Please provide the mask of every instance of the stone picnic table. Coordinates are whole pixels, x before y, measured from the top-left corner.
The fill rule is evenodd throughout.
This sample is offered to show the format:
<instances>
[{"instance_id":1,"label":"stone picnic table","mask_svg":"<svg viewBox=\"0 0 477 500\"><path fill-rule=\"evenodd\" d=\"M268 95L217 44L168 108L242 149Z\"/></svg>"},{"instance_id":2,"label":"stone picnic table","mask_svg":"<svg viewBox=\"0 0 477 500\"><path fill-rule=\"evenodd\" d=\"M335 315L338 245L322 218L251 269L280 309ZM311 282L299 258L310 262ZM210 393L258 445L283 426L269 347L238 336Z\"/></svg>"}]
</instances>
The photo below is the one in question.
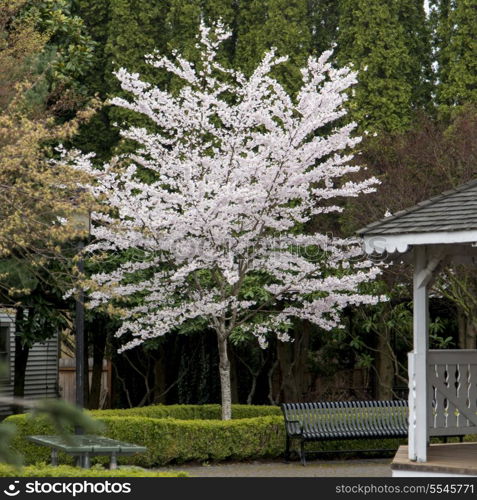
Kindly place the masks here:
<instances>
[{"instance_id":1,"label":"stone picnic table","mask_svg":"<svg viewBox=\"0 0 477 500\"><path fill-rule=\"evenodd\" d=\"M86 468L90 468L90 457L97 455L110 455L110 469L117 469L117 455L128 455L147 451L146 447L124 442L101 436L87 435L72 435L67 438L59 436L39 435L33 435L26 438L36 444L51 448L51 465L58 466L58 450L72 455L78 457L79 466Z\"/></svg>"}]
</instances>

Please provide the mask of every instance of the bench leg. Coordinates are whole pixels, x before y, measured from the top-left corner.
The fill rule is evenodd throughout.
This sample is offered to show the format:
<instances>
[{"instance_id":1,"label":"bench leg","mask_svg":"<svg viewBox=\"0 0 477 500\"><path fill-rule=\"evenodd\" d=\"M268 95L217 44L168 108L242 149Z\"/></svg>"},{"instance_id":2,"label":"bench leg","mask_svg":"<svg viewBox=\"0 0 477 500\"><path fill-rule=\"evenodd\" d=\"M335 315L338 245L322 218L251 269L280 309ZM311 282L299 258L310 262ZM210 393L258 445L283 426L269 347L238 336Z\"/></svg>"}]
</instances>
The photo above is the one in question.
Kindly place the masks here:
<instances>
[{"instance_id":1,"label":"bench leg","mask_svg":"<svg viewBox=\"0 0 477 500\"><path fill-rule=\"evenodd\" d=\"M86 469L90 468L90 458L89 453L85 453L82 458L82 467Z\"/></svg>"},{"instance_id":2,"label":"bench leg","mask_svg":"<svg viewBox=\"0 0 477 500\"><path fill-rule=\"evenodd\" d=\"M114 451L111 455L110 464L110 470L116 470L117 468L117 456L115 452Z\"/></svg>"},{"instance_id":3,"label":"bench leg","mask_svg":"<svg viewBox=\"0 0 477 500\"><path fill-rule=\"evenodd\" d=\"M51 454L51 465L54 466L58 466L58 452L56 449L52 449Z\"/></svg>"},{"instance_id":4,"label":"bench leg","mask_svg":"<svg viewBox=\"0 0 477 500\"><path fill-rule=\"evenodd\" d=\"M300 445L300 453L301 463L304 467L306 464L305 451L304 440L301 440Z\"/></svg>"},{"instance_id":5,"label":"bench leg","mask_svg":"<svg viewBox=\"0 0 477 500\"><path fill-rule=\"evenodd\" d=\"M285 461L288 462L289 462L290 454L290 438L287 434L286 439L286 444L285 457Z\"/></svg>"}]
</instances>

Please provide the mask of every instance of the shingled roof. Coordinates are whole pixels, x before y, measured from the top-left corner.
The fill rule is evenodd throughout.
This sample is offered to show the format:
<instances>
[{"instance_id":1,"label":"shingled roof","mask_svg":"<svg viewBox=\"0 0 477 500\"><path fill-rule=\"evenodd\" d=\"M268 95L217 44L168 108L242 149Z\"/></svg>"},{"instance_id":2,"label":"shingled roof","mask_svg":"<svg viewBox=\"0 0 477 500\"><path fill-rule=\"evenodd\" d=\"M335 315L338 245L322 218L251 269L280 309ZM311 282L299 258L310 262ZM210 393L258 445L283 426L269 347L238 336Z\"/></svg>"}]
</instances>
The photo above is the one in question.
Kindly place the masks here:
<instances>
[{"instance_id":1,"label":"shingled roof","mask_svg":"<svg viewBox=\"0 0 477 500\"><path fill-rule=\"evenodd\" d=\"M446 232L472 230L477 230L477 179L424 201L412 207L368 225L358 231L358 235L390 235L416 233Z\"/></svg>"}]
</instances>

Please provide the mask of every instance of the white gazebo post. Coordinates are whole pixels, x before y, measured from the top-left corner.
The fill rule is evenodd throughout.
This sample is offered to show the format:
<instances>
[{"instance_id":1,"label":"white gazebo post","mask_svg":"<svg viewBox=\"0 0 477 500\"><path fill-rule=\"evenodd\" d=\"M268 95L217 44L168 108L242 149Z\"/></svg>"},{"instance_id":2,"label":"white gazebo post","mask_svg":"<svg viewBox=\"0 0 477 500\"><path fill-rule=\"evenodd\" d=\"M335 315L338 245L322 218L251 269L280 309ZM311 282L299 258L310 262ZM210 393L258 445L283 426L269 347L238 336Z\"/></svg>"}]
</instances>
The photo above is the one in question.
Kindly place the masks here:
<instances>
[{"instance_id":1,"label":"white gazebo post","mask_svg":"<svg viewBox=\"0 0 477 500\"><path fill-rule=\"evenodd\" d=\"M428 396L427 371L428 365L427 361L428 343L428 284L432 275L427 268L427 246L420 246L415 248L414 261L413 300L413 351L408 355L409 385L409 459L414 461L423 462L427 461L428 423Z\"/></svg>"}]
</instances>

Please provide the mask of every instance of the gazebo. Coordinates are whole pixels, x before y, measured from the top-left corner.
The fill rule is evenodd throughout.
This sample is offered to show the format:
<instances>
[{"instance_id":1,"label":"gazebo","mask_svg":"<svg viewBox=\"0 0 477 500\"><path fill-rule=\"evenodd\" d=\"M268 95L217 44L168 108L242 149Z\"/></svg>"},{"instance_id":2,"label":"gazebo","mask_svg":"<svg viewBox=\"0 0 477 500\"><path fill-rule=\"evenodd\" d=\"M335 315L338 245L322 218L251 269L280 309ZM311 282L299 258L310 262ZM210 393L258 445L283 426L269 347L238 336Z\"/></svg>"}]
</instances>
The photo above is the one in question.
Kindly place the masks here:
<instances>
[{"instance_id":1,"label":"gazebo","mask_svg":"<svg viewBox=\"0 0 477 500\"><path fill-rule=\"evenodd\" d=\"M366 253L388 255L392 258L410 257L413 262L413 351L408 354L409 388L409 428L407 452L404 446L399 449L392 466L394 476L431 475L477 475L477 443L428 444L432 436L458 436L477 433L477 349L429 350L429 321L428 298L430 285L442 266L449 263L475 265L477 261L477 179L364 227L357 233L363 237Z\"/></svg>"}]
</instances>

